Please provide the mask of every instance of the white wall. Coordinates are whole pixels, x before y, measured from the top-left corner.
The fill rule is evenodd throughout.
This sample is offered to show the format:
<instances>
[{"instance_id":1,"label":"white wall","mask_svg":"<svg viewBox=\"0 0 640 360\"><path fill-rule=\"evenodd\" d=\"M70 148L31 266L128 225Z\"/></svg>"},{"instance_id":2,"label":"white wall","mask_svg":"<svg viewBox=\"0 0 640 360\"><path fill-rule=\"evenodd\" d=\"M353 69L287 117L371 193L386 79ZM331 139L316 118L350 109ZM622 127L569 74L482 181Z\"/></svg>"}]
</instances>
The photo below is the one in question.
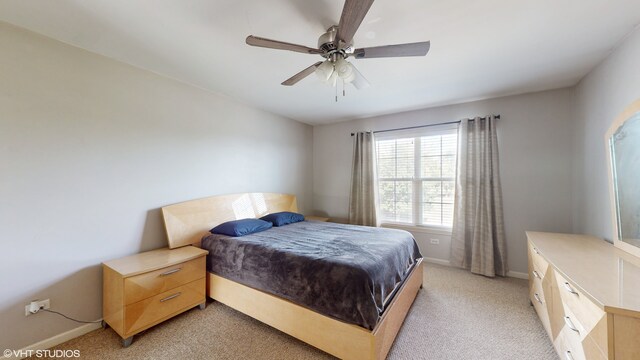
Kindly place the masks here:
<instances>
[{"instance_id":1,"label":"white wall","mask_svg":"<svg viewBox=\"0 0 640 360\"><path fill-rule=\"evenodd\" d=\"M580 233L586 233L611 240L613 235L608 185L606 151L604 135L615 118L629 105L640 97L640 28L636 28L618 48L601 64L582 80L576 88L576 114L574 154L575 158L574 177L575 186L573 199L574 231Z\"/></svg>"},{"instance_id":2,"label":"white wall","mask_svg":"<svg viewBox=\"0 0 640 360\"><path fill-rule=\"evenodd\" d=\"M347 218L352 150L351 131L379 130L453 121L468 117L489 114L502 114L498 126L501 177L503 193L509 267L511 271L526 272L527 264L525 230L571 232L571 144L574 97L572 88L488 100L396 114L315 127L313 134L313 175L313 206L316 213L338 218ZM449 261L450 236L414 232L424 256ZM430 245L430 238L437 238L441 240L439 245Z\"/></svg>"},{"instance_id":3,"label":"white wall","mask_svg":"<svg viewBox=\"0 0 640 360\"><path fill-rule=\"evenodd\" d=\"M0 349L18 349L80 325L47 312L24 317L24 305L33 299L51 298L51 308L77 318L90 320L101 319L102 294L101 261L167 245L159 208L168 204L216 194L251 191L296 193L302 211L310 209L311 195L312 127L250 108L218 95L69 46L0 22L0 199L0 227L3 259L0 263Z\"/></svg>"}]
</instances>

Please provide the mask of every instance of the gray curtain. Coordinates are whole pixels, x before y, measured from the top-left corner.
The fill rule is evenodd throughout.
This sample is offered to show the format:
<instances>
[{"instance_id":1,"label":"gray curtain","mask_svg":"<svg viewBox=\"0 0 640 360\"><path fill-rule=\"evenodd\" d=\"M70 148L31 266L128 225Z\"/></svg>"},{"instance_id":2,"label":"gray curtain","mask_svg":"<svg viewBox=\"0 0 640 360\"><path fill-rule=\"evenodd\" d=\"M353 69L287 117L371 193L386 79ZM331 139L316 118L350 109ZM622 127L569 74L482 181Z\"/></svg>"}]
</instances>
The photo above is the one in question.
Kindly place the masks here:
<instances>
[{"instance_id":1,"label":"gray curtain","mask_svg":"<svg viewBox=\"0 0 640 360\"><path fill-rule=\"evenodd\" d=\"M376 178L375 171L376 170L374 141L372 132L359 132L354 135L355 140L353 158L349 212L349 221L351 224L371 226L377 226Z\"/></svg>"},{"instance_id":2,"label":"gray curtain","mask_svg":"<svg viewBox=\"0 0 640 360\"><path fill-rule=\"evenodd\" d=\"M462 121L459 130L458 162L451 248L451 264L469 269L474 273L492 277L496 275L505 276L508 270L507 265L501 190L498 161L498 149L495 118L488 115L485 119L477 118L472 121Z\"/></svg>"}]
</instances>

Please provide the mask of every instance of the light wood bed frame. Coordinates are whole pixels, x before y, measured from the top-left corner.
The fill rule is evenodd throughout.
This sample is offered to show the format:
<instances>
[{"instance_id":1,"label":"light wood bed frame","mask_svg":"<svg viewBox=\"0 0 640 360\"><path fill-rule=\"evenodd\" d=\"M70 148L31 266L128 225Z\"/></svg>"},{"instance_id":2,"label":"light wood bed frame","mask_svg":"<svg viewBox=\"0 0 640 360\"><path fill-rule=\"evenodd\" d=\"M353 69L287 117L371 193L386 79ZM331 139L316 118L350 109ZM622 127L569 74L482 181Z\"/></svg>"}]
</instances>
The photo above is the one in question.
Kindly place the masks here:
<instances>
[{"instance_id":1,"label":"light wood bed frame","mask_svg":"<svg viewBox=\"0 0 640 360\"><path fill-rule=\"evenodd\" d=\"M423 272L422 260L420 260L399 290L383 315L381 320L372 331L359 326L346 323L326 316L278 297L226 279L211 273L207 273L207 296L339 358L346 359L385 359L418 292L422 286ZM200 241L203 235L214 226L230 220L263 216L269 213L284 211L298 212L295 195L268 193L244 193L239 194L216 196L190 201L163 207L162 211L170 248L174 248L189 245L200 246Z\"/></svg>"}]
</instances>

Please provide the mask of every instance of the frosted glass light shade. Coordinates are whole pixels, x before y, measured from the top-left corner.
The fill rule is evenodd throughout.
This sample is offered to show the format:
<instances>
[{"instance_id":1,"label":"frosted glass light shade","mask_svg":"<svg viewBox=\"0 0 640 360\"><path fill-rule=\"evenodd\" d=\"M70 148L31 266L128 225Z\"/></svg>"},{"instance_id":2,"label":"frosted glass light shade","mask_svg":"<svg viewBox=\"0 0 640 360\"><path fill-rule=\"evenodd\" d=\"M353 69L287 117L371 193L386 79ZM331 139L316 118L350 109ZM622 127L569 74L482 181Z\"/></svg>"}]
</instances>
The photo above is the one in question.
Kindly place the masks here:
<instances>
[{"instance_id":1,"label":"frosted glass light shade","mask_svg":"<svg viewBox=\"0 0 640 360\"><path fill-rule=\"evenodd\" d=\"M337 84L338 75L336 71L333 71L333 72L329 78L326 82L326 84L332 87L335 87Z\"/></svg>"},{"instance_id":2,"label":"frosted glass light shade","mask_svg":"<svg viewBox=\"0 0 640 360\"><path fill-rule=\"evenodd\" d=\"M335 71L342 80L346 83L353 81L355 77L355 73L351 64L342 58L339 58L335 63Z\"/></svg>"},{"instance_id":3,"label":"frosted glass light shade","mask_svg":"<svg viewBox=\"0 0 640 360\"><path fill-rule=\"evenodd\" d=\"M315 73L323 82L325 82L329 81L334 72L334 67L333 63L329 60L326 60L316 68Z\"/></svg>"}]
</instances>

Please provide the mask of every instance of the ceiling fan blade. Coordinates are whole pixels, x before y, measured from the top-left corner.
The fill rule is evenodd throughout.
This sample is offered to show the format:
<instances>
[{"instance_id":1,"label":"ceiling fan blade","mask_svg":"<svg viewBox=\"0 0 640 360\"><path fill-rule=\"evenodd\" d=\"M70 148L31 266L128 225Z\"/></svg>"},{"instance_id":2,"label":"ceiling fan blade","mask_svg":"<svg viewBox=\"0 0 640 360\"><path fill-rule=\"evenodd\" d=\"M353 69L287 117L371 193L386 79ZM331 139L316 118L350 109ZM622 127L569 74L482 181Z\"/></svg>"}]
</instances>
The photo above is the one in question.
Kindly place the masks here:
<instances>
[{"instance_id":1,"label":"ceiling fan blade","mask_svg":"<svg viewBox=\"0 0 640 360\"><path fill-rule=\"evenodd\" d=\"M311 54L322 54L321 50L299 45L263 38L251 35L246 38L246 44L253 46L268 48L283 50L287 50L297 52Z\"/></svg>"},{"instance_id":2,"label":"ceiling fan blade","mask_svg":"<svg viewBox=\"0 0 640 360\"><path fill-rule=\"evenodd\" d=\"M355 75L355 77L351 82L351 84L359 90L364 89L370 86L370 84L364 76L358 71L356 67L351 64Z\"/></svg>"},{"instance_id":3,"label":"ceiling fan blade","mask_svg":"<svg viewBox=\"0 0 640 360\"><path fill-rule=\"evenodd\" d=\"M315 71L318 66L323 63L320 61L316 63L296 74L290 78L280 84L287 86L291 86L295 84Z\"/></svg>"},{"instance_id":4,"label":"ceiling fan blade","mask_svg":"<svg viewBox=\"0 0 640 360\"><path fill-rule=\"evenodd\" d=\"M359 27L374 1L375 0L345 0L345 2L339 23L335 43L338 47L340 41L347 45L351 44L354 36Z\"/></svg>"},{"instance_id":5,"label":"ceiling fan blade","mask_svg":"<svg viewBox=\"0 0 640 360\"><path fill-rule=\"evenodd\" d=\"M352 55L356 58L371 58L394 57L423 56L427 54L430 48L430 40L425 42L421 42L402 44L373 47L356 49Z\"/></svg>"}]
</instances>

